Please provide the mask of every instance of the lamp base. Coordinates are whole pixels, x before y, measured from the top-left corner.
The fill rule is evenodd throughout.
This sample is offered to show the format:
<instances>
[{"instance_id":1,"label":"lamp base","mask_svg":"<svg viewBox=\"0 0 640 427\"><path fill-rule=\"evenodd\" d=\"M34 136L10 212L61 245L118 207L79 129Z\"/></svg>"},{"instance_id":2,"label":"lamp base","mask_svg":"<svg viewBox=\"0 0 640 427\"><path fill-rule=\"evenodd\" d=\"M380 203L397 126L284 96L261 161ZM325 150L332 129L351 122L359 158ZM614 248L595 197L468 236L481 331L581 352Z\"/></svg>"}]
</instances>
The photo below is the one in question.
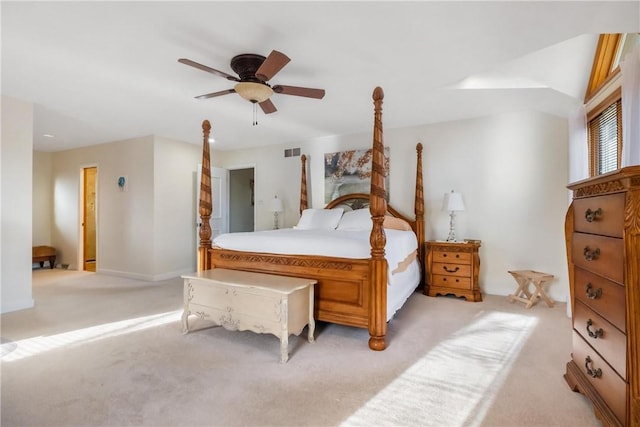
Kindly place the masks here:
<instances>
[{"instance_id":1,"label":"lamp base","mask_svg":"<svg viewBox=\"0 0 640 427\"><path fill-rule=\"evenodd\" d=\"M273 229L279 229L278 220L278 212L274 212L274 222Z\"/></svg>"},{"instance_id":2,"label":"lamp base","mask_svg":"<svg viewBox=\"0 0 640 427\"><path fill-rule=\"evenodd\" d=\"M455 229L455 211L450 211L450 225L449 234L446 240L448 242L456 242Z\"/></svg>"}]
</instances>

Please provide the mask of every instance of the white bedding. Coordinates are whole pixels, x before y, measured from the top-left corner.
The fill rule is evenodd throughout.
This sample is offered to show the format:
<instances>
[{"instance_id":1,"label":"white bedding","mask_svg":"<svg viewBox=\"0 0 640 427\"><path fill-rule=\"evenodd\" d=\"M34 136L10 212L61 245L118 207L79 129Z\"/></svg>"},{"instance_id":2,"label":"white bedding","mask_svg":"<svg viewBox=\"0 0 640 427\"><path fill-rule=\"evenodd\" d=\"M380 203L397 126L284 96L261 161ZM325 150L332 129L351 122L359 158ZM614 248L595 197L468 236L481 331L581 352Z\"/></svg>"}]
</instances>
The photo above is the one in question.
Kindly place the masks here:
<instances>
[{"instance_id":1,"label":"white bedding","mask_svg":"<svg viewBox=\"0 0 640 427\"><path fill-rule=\"evenodd\" d=\"M213 239L213 245L220 248L241 251L293 255L308 255L329 256L356 259L365 259L370 258L370 231L364 230L309 230L288 228L284 229L253 232L243 232L222 234ZM391 280L391 273L397 266L417 249L417 240L415 234L411 231L403 231L391 229L385 229L386 241L385 254L388 264L389 275Z\"/></svg>"},{"instance_id":2,"label":"white bedding","mask_svg":"<svg viewBox=\"0 0 640 427\"><path fill-rule=\"evenodd\" d=\"M292 255L307 255L330 256L357 259L370 259L370 230L317 230L292 229L286 229L252 232L229 233L217 236L213 241L214 247L240 251ZM399 264L417 250L417 240L415 234L411 231L404 231L392 229L385 229L386 241L385 254L388 264L387 311L387 321L391 320L394 315L403 305L419 284L421 275L420 265L416 256L407 268L400 272L392 273Z\"/></svg>"}]
</instances>

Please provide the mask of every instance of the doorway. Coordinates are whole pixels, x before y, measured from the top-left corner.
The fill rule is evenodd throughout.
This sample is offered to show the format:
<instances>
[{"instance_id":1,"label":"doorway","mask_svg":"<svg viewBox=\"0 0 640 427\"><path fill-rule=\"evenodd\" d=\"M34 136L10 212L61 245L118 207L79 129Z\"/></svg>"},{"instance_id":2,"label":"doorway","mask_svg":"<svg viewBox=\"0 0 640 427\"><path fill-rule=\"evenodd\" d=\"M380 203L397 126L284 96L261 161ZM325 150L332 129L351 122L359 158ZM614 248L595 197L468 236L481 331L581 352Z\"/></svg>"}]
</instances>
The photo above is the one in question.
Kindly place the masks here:
<instances>
[{"instance_id":1,"label":"doorway","mask_svg":"<svg viewBox=\"0 0 640 427\"><path fill-rule=\"evenodd\" d=\"M255 227L254 215L255 209L255 202L254 191L255 185L254 168L245 168L241 169L234 169L229 171L229 232L241 232L254 231Z\"/></svg>"},{"instance_id":2,"label":"doorway","mask_svg":"<svg viewBox=\"0 0 640 427\"><path fill-rule=\"evenodd\" d=\"M83 192L82 213L82 235L83 271L96 271L96 213L97 213L96 206L97 196L96 198L97 178L97 167L87 167L83 169Z\"/></svg>"}]
</instances>

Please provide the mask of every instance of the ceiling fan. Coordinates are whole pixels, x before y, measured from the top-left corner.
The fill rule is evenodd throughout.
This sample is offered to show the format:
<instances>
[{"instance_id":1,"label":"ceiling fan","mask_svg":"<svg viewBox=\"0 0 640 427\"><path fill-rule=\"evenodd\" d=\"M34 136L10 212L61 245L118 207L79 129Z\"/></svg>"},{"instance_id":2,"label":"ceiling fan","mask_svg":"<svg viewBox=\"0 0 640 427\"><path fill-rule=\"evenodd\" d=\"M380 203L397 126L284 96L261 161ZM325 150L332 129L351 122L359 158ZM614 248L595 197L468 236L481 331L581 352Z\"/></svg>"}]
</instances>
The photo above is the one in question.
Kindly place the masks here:
<instances>
[{"instance_id":1,"label":"ceiling fan","mask_svg":"<svg viewBox=\"0 0 640 427\"><path fill-rule=\"evenodd\" d=\"M197 99L205 99L233 93L237 93L243 98L259 105L265 114L273 113L278 110L269 98L274 93L320 99L324 97L325 89L318 89L302 87L279 85L272 86L267 83L290 61L289 57L279 51L273 50L268 57L256 54L241 54L232 58L230 62L231 67L238 77L226 73L182 57L179 62L224 78L228 80L237 82L233 88L221 91L196 96Z\"/></svg>"}]
</instances>

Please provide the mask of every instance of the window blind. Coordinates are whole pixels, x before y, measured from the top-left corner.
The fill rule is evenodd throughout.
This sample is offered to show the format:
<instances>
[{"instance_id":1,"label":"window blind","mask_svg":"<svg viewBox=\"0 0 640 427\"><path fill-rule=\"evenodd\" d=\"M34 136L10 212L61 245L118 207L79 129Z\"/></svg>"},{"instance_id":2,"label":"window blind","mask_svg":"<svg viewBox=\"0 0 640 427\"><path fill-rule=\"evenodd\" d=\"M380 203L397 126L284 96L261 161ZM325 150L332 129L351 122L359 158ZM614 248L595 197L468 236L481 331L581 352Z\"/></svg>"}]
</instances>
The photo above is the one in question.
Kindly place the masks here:
<instances>
[{"instance_id":1,"label":"window blind","mask_svg":"<svg viewBox=\"0 0 640 427\"><path fill-rule=\"evenodd\" d=\"M590 139L595 157L596 174L602 174L618 169L618 156L621 139L620 119L621 109L621 102L618 100L605 109L597 116L590 121L589 126Z\"/></svg>"}]
</instances>

